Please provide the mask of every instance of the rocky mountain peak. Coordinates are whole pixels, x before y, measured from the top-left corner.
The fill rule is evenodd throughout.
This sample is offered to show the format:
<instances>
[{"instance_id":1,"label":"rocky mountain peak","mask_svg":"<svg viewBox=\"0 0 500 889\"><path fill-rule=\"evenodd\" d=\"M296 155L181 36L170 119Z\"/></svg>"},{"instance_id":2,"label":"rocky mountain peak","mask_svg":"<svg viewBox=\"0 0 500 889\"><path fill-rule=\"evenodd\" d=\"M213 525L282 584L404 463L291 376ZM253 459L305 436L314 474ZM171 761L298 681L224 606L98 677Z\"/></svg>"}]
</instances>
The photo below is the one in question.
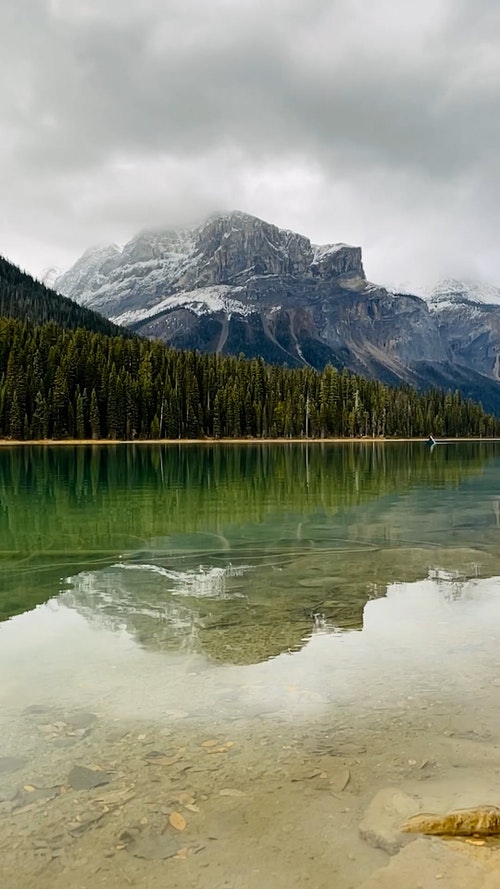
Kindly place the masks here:
<instances>
[{"instance_id":1,"label":"rocky mountain peak","mask_svg":"<svg viewBox=\"0 0 500 889\"><path fill-rule=\"evenodd\" d=\"M197 270L199 275L196 286L243 283L251 276L287 276L303 278L336 279L338 284L351 286L354 279L357 287L366 280L362 265L361 248L340 244L313 246L308 238L289 230L283 229L248 214L237 211L213 216L198 231L196 245L200 258Z\"/></svg>"},{"instance_id":2,"label":"rocky mountain peak","mask_svg":"<svg viewBox=\"0 0 500 889\"><path fill-rule=\"evenodd\" d=\"M264 357L268 362L320 368L329 363L389 382L406 381L412 385L458 387L469 397L482 399L486 407L500 410L500 307L493 304L500 292L473 290L462 282L445 282L433 296L427 292L425 299L370 284L365 277L360 248L342 243L315 245L306 237L239 211L213 215L201 224L182 231L167 229L141 232L121 248L114 246L89 251L54 283L58 291L102 313L111 320L180 348L195 348L204 351Z\"/></svg>"},{"instance_id":3,"label":"rocky mountain peak","mask_svg":"<svg viewBox=\"0 0 500 889\"><path fill-rule=\"evenodd\" d=\"M303 277L309 274L314 254L309 239L277 227L247 214L236 212L230 214L213 217L197 232L196 245L199 258L196 264L197 280L190 282L198 286L209 286L215 284L229 284L242 283L250 277L271 275Z\"/></svg>"},{"instance_id":4,"label":"rocky mountain peak","mask_svg":"<svg viewBox=\"0 0 500 889\"><path fill-rule=\"evenodd\" d=\"M57 278L54 285L61 293L116 318L127 312L140 310L141 306L149 311L160 300L171 295L216 287L248 287L250 282L261 279L299 280L322 283L326 282L348 289L363 289L366 283L360 248L341 244L314 246L307 237L278 227L246 213L236 211L210 216L203 224L184 231L168 230L143 231L133 238L121 249L115 246L88 250L71 269Z\"/></svg>"},{"instance_id":5,"label":"rocky mountain peak","mask_svg":"<svg viewBox=\"0 0 500 889\"><path fill-rule=\"evenodd\" d=\"M83 305L92 306L92 300L86 297L86 289L90 288L91 292L95 290L112 275L120 260L121 251L117 244L88 248L76 263L68 270L55 279L52 284L53 288L64 296L68 296ZM82 294L82 299L78 298L75 294Z\"/></svg>"}]
</instances>

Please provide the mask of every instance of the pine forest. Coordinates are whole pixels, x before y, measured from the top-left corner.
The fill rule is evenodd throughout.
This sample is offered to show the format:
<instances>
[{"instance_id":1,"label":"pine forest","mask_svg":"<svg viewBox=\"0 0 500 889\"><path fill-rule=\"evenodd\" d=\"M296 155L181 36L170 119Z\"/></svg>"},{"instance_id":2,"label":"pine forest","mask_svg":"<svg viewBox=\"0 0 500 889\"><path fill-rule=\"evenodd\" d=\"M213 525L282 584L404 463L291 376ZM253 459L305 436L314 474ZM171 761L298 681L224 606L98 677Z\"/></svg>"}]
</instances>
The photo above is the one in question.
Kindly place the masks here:
<instances>
[{"instance_id":1,"label":"pine forest","mask_svg":"<svg viewBox=\"0 0 500 889\"><path fill-rule=\"evenodd\" d=\"M409 387L394 388L327 366L321 373L308 368L297 370L267 365L261 360L175 351L158 342L132 337L106 335L81 328L68 331L53 321L39 325L10 318L0 318L0 437L17 440L78 439L136 440L141 439L391 437L453 436L494 436L500 432L500 421L485 413L480 406L462 398L461 394L434 390L421 394Z\"/></svg>"}]
</instances>

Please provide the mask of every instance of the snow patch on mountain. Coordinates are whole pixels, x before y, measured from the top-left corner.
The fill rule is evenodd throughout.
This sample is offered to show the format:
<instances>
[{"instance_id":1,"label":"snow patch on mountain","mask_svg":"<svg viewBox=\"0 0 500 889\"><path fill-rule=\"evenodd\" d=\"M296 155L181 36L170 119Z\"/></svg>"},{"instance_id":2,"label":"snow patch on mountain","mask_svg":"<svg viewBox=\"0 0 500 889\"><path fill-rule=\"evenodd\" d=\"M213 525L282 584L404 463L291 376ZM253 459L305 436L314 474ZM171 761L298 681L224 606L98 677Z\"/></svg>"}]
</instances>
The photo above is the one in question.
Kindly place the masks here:
<instances>
[{"instance_id":1,"label":"snow patch on mountain","mask_svg":"<svg viewBox=\"0 0 500 889\"><path fill-rule=\"evenodd\" d=\"M108 281L108 276L116 266L122 254L122 248L114 244L109 246L93 248L89 248L71 268L56 278L53 285L54 289L63 294L75 298L74 294L79 293L77 301L83 306L92 306L95 301L95 292ZM86 281L93 275L93 286L91 290L85 288Z\"/></svg>"},{"instance_id":2,"label":"snow patch on mountain","mask_svg":"<svg viewBox=\"0 0 500 889\"><path fill-rule=\"evenodd\" d=\"M63 268L52 266L54 267L49 267L43 270L40 276L40 280L42 284L46 287L50 289L56 289L56 283L59 277L63 274Z\"/></svg>"},{"instance_id":3,"label":"snow patch on mountain","mask_svg":"<svg viewBox=\"0 0 500 889\"><path fill-rule=\"evenodd\" d=\"M445 309L456 308L465 304L495 306L500 306L500 287L489 282L477 280L448 278L441 280L438 284L433 286L422 282L416 282L412 284L407 283L387 288L392 294L413 295L421 297L428 303L430 311L437 312Z\"/></svg>"},{"instance_id":4,"label":"snow patch on mountain","mask_svg":"<svg viewBox=\"0 0 500 889\"><path fill-rule=\"evenodd\" d=\"M341 243L331 243L333 244L317 245L312 244L311 246L313 250L313 262L316 263L323 259L328 255L332 255L340 252L345 249L349 249L348 245Z\"/></svg>"},{"instance_id":5,"label":"snow patch on mountain","mask_svg":"<svg viewBox=\"0 0 500 889\"><path fill-rule=\"evenodd\" d=\"M442 281L434 288L429 297L430 304L438 309L444 305L453 307L459 303L468 302L480 305L500 305L500 287L487 282L481 281L448 279Z\"/></svg>"},{"instance_id":6,"label":"snow patch on mountain","mask_svg":"<svg viewBox=\"0 0 500 889\"><path fill-rule=\"evenodd\" d=\"M166 298L147 309L139 309L127 311L112 317L113 323L129 326L177 308L184 308L199 316L209 314L225 313L229 320L232 315L247 316L258 311L255 307L234 299L234 294L244 289L223 285L215 286L189 291L180 292Z\"/></svg>"}]
</instances>

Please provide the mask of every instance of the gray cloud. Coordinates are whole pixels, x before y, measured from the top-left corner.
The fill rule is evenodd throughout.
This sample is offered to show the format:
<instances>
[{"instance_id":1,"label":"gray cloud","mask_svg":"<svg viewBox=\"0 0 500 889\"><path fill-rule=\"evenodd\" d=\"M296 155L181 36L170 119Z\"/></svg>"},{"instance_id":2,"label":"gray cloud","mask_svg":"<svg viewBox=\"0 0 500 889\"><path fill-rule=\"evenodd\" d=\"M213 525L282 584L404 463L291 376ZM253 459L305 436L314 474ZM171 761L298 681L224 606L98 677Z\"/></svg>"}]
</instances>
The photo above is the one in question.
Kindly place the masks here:
<instances>
[{"instance_id":1,"label":"gray cloud","mask_svg":"<svg viewBox=\"0 0 500 889\"><path fill-rule=\"evenodd\" d=\"M0 8L0 31L4 41L0 58L0 155L4 209L0 219L0 250L34 272L53 262L66 264L92 243L126 239L141 227L190 221L214 209L239 207L305 233L315 240L347 240L363 245L367 272L374 279L396 282L464 274L500 278L495 239L499 222L500 58L500 10L489 0L372 0L211 0L44 0L19 0L14 8Z\"/></svg>"}]
</instances>

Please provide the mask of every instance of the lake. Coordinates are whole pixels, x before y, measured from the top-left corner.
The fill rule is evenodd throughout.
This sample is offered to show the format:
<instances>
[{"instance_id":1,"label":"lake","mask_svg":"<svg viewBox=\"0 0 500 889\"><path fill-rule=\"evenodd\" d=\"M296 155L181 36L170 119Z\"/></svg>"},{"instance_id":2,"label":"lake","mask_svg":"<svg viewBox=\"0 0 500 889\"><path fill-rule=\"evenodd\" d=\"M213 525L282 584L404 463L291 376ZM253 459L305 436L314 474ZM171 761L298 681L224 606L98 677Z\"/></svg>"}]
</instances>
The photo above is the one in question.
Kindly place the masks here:
<instances>
[{"instance_id":1,"label":"lake","mask_svg":"<svg viewBox=\"0 0 500 889\"><path fill-rule=\"evenodd\" d=\"M494 849L416 837L408 846L398 827L412 813L500 803L500 446L493 443L456 443L428 449L421 443L202 444L0 447L0 844L3 886L45 889L168 885L170 889L245 889L423 887L475 885L473 871L499 881Z\"/></svg>"}]
</instances>

